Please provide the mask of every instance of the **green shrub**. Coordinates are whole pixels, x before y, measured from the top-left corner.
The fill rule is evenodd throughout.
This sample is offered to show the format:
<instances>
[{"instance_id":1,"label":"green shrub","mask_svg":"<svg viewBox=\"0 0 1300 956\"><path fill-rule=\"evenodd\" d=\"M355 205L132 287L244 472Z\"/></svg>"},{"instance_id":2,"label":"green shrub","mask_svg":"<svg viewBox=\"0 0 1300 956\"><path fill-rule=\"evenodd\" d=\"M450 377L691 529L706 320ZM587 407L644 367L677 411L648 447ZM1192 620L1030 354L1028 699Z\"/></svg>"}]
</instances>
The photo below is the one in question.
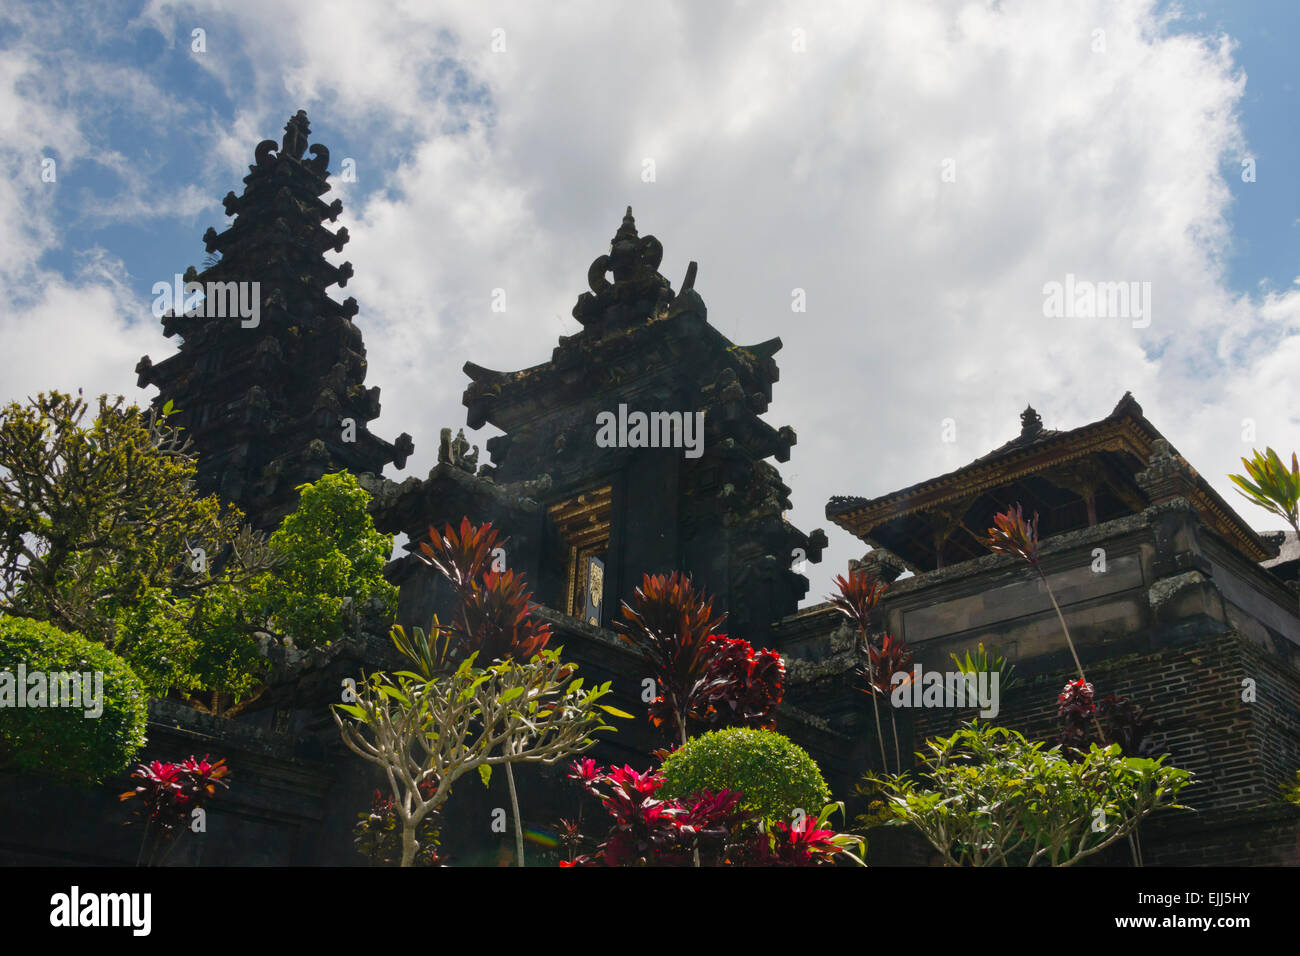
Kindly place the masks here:
<instances>
[{"instance_id":1,"label":"green shrub","mask_svg":"<svg viewBox=\"0 0 1300 956\"><path fill-rule=\"evenodd\" d=\"M692 739L665 760L662 768L666 780L662 797L683 798L707 789L715 793L724 789L739 790L745 794L739 806L750 814L772 820L789 820L795 809L802 809L809 817L816 817L822 808L831 802L831 795L816 763L804 750L782 735L772 731L743 728L732 728L708 733Z\"/></svg>"},{"instance_id":2,"label":"green shrub","mask_svg":"<svg viewBox=\"0 0 1300 956\"><path fill-rule=\"evenodd\" d=\"M144 742L148 707L143 684L126 662L101 645L43 622L0 615L0 764L83 783L96 783L125 769ZM52 692L48 675L60 673L102 673L102 712L95 718L86 715L95 705L49 706L57 695L60 704L68 703L68 686ZM29 679L36 671L44 675L45 691L37 698L38 685L30 682L18 687L19 664L23 664ZM44 701L45 706L16 706L19 693L27 704Z\"/></svg>"}]
</instances>

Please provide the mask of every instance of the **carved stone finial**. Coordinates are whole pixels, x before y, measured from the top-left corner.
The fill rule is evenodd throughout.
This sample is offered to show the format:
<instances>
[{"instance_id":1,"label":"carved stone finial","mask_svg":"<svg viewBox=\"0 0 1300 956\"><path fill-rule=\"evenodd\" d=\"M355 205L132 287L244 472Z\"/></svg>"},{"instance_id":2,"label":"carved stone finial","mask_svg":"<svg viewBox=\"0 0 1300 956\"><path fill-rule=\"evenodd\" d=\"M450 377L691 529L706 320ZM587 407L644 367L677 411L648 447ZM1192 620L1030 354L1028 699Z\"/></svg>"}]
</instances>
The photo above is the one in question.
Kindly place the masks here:
<instances>
[{"instance_id":1,"label":"carved stone finial","mask_svg":"<svg viewBox=\"0 0 1300 956\"><path fill-rule=\"evenodd\" d=\"M589 270L588 281L591 290L598 295L612 286L605 274L613 272L614 283L656 275L662 259L662 244L653 236L639 237L630 205L612 241L610 253L594 260Z\"/></svg>"},{"instance_id":2,"label":"carved stone finial","mask_svg":"<svg viewBox=\"0 0 1300 956\"><path fill-rule=\"evenodd\" d=\"M634 240L638 238L638 233L636 228L631 206L628 206L624 217L621 224L614 237L611 245L616 245L621 241L630 240Z\"/></svg>"},{"instance_id":3,"label":"carved stone finial","mask_svg":"<svg viewBox=\"0 0 1300 956\"><path fill-rule=\"evenodd\" d=\"M1021 413L1020 418L1022 425L1021 438L1031 438L1035 437L1043 431L1043 426L1041 418L1035 410L1028 404L1025 411Z\"/></svg>"},{"instance_id":4,"label":"carved stone finial","mask_svg":"<svg viewBox=\"0 0 1300 956\"><path fill-rule=\"evenodd\" d=\"M300 110L286 123L282 146L283 154L287 154L295 159L300 159L306 150L310 133L308 118L304 110Z\"/></svg>"}]
</instances>

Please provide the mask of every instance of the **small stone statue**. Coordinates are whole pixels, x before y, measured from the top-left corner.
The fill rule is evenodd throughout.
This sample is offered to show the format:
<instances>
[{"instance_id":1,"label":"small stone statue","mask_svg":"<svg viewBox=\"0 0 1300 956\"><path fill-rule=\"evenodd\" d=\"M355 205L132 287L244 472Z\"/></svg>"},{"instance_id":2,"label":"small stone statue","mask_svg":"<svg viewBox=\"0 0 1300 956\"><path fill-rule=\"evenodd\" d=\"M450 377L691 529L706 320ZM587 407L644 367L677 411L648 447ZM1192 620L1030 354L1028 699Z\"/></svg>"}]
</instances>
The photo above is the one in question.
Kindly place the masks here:
<instances>
[{"instance_id":1,"label":"small stone statue","mask_svg":"<svg viewBox=\"0 0 1300 956\"><path fill-rule=\"evenodd\" d=\"M456 438L452 440L450 428L443 428L440 432L440 440L438 456L439 464L447 463L455 466L473 475L477 469L478 451L478 446L471 446L463 433L463 429L458 429Z\"/></svg>"}]
</instances>

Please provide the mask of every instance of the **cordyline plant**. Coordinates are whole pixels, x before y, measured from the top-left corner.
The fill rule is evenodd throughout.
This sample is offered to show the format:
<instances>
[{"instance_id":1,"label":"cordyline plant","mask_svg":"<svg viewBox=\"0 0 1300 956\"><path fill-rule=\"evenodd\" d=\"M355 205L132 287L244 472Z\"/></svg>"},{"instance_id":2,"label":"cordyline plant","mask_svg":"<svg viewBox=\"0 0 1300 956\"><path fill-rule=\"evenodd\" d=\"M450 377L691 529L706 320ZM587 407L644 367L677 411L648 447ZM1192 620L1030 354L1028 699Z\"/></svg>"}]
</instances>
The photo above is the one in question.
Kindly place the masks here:
<instances>
[{"instance_id":1,"label":"cordyline plant","mask_svg":"<svg viewBox=\"0 0 1300 956\"><path fill-rule=\"evenodd\" d=\"M1110 744L1095 709L1091 704L1092 685L1088 682L1064 617L1039 560L1039 517L1036 511L1031 522L1025 520L1022 507L1018 502L1014 507L994 516L994 527L988 529L988 547L995 553L1013 554L1019 556L1037 573L1056 613L1079 676L1079 681L1067 684L1066 692L1061 695L1059 716L1066 720L1067 733L1071 714L1082 714L1085 719L1090 718L1097 735L1096 739L1104 746ZM1072 686L1081 694L1086 687L1087 702L1074 707L1066 700ZM1135 865L1141 865L1141 855L1136 832L1128 840Z\"/></svg>"},{"instance_id":2,"label":"cordyline plant","mask_svg":"<svg viewBox=\"0 0 1300 956\"><path fill-rule=\"evenodd\" d=\"M1039 546L1038 513L1034 514L1032 521L1025 521L1021 504L1017 503L1014 507L994 516L994 528L989 528L987 545L993 553L1014 554L1022 558L1034 571L1042 582L1060 623L1081 682L1088 682L1064 617L1039 560ZM1093 721L1099 740L1105 742L1105 736L1094 714Z\"/></svg>"},{"instance_id":3,"label":"cordyline plant","mask_svg":"<svg viewBox=\"0 0 1300 956\"><path fill-rule=\"evenodd\" d=\"M587 793L596 798L611 816L610 830L593 853L563 861L560 866L691 866L692 860L710 865L809 866L832 864L842 855L862 866L862 838L823 828L832 812L844 810L841 804L829 804L817 817L805 816L791 824L751 818L741 811L742 792L725 789L716 794L709 790L681 799L659 799L657 793L666 783L661 769L638 773L630 767L601 769L589 758L572 764L570 778L578 781ZM575 825L568 825L570 846L583 840Z\"/></svg>"},{"instance_id":4,"label":"cordyline plant","mask_svg":"<svg viewBox=\"0 0 1300 956\"><path fill-rule=\"evenodd\" d=\"M1274 449L1268 446L1263 454L1253 449L1253 459L1241 459L1247 475L1228 475L1229 479L1237 486L1238 493L1254 504L1280 517L1288 523L1300 538L1300 461L1293 451L1290 470L1286 467Z\"/></svg>"},{"instance_id":5,"label":"cordyline plant","mask_svg":"<svg viewBox=\"0 0 1300 956\"><path fill-rule=\"evenodd\" d=\"M887 584L880 582L876 576L860 569L850 570L849 577L837 576L834 583L840 593L827 596L827 601L849 619L858 631L859 653L866 657L868 687L875 688L877 684L877 669L871 654L870 625L871 614L888 588ZM888 771L888 765L882 724L876 695L872 692L871 697L883 769Z\"/></svg>"},{"instance_id":6,"label":"cordyline plant","mask_svg":"<svg viewBox=\"0 0 1300 956\"><path fill-rule=\"evenodd\" d=\"M511 571L493 571L494 552L506 543L489 523L476 527L465 517L457 530L448 524L441 536L431 527L428 541L420 542L417 558L439 571L455 589L460 609L450 622L440 625L453 636L452 655L458 660L476 652L483 661L512 659L523 663L545 648L551 635L549 625L532 617L531 593L527 592L524 577Z\"/></svg>"},{"instance_id":7,"label":"cordyline plant","mask_svg":"<svg viewBox=\"0 0 1300 956\"><path fill-rule=\"evenodd\" d=\"M1060 744L1068 759L1082 760L1093 740L1089 731L1089 721L1095 718L1107 728L1109 738L1119 746L1124 756L1152 756L1149 734L1154 722L1145 712L1143 707L1124 695L1109 694L1095 703L1093 685L1078 680L1068 682L1058 698L1058 716L1062 721Z\"/></svg>"},{"instance_id":8,"label":"cordyline plant","mask_svg":"<svg viewBox=\"0 0 1300 956\"><path fill-rule=\"evenodd\" d=\"M217 786L229 788L226 778L231 774L223 758L213 763L207 754L201 760L191 756L181 763L154 761L150 764L140 764L130 777L140 782L131 790L120 794L120 801L139 800L133 815L146 822L136 866L147 859L151 865L158 865L168 857L179 841L178 836L195 826L196 811L203 811L208 801L215 795Z\"/></svg>"},{"instance_id":9,"label":"cordyline plant","mask_svg":"<svg viewBox=\"0 0 1300 956\"><path fill-rule=\"evenodd\" d=\"M560 866L690 866L701 858L706 862L723 862L727 854L726 843L744 818L737 808L742 796L739 792L724 790L717 794L707 791L684 800L663 800L655 795L665 784L662 772L654 769L639 773L630 767L599 769L591 759L573 762L569 776L600 802L611 818L609 832L593 853L562 862Z\"/></svg>"},{"instance_id":10,"label":"cordyline plant","mask_svg":"<svg viewBox=\"0 0 1300 956\"><path fill-rule=\"evenodd\" d=\"M622 638L640 649L653 669L659 694L649 707L650 721L672 742L684 744L692 730L728 727L771 728L774 724L773 714L784 693L785 668L780 655L770 650L755 651L748 642L718 633L726 615L713 616L712 599L694 589L689 577L678 572L668 575L645 575L632 604L622 604L623 619L613 625Z\"/></svg>"},{"instance_id":11,"label":"cordyline plant","mask_svg":"<svg viewBox=\"0 0 1300 956\"><path fill-rule=\"evenodd\" d=\"M867 775L863 783L883 796L882 813L891 825L911 825L921 832L948 866L1071 866L1133 834L1142 819L1159 808L1184 808L1175 802L1179 792L1192 782L1189 771L1163 765L1164 759L1123 757L1117 745L1099 748L1094 743L1080 761L1071 761L1056 746L1046 750L1015 732L974 722L949 737L927 741L930 753L915 775Z\"/></svg>"},{"instance_id":12,"label":"cordyline plant","mask_svg":"<svg viewBox=\"0 0 1300 956\"><path fill-rule=\"evenodd\" d=\"M1300 535L1300 461L1293 451L1290 469L1286 467L1274 449L1267 447L1264 453L1254 450L1252 459L1241 458L1247 475L1229 475L1229 479L1238 487L1238 493L1256 505L1282 518Z\"/></svg>"},{"instance_id":13,"label":"cordyline plant","mask_svg":"<svg viewBox=\"0 0 1300 956\"><path fill-rule=\"evenodd\" d=\"M761 823L752 858L752 865L782 867L804 867L834 864L841 856L860 866L865 866L865 840L853 834L837 832L826 828L830 816L837 812L843 814L844 808L841 802L826 805L815 818L809 815L788 824L781 820L769 826Z\"/></svg>"},{"instance_id":14,"label":"cordyline plant","mask_svg":"<svg viewBox=\"0 0 1300 956\"><path fill-rule=\"evenodd\" d=\"M909 670L914 654L905 642L887 633L882 636L880 648L868 645L869 667L867 671L868 687L866 692L890 699L896 675L905 675L899 686L904 686L912 680ZM901 771L902 766L895 710L891 703L889 710L896 755L896 768Z\"/></svg>"}]
</instances>

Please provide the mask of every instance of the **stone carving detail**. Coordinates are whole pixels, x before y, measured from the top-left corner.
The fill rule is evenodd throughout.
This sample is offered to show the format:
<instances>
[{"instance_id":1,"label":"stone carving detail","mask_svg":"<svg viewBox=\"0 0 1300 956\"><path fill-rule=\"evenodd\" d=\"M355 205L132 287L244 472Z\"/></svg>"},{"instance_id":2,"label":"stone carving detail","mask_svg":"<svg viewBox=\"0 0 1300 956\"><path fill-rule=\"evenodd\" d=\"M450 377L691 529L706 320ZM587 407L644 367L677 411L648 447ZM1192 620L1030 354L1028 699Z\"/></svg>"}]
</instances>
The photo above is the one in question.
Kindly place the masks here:
<instances>
[{"instance_id":1,"label":"stone carving detail","mask_svg":"<svg viewBox=\"0 0 1300 956\"><path fill-rule=\"evenodd\" d=\"M663 250L661 243L652 235L638 238L631 207L629 205L622 223L613 240L610 254L597 257L593 262L588 273L588 283L593 292L598 294L610 288L611 284L604 276L612 271L615 283L655 276L662 260Z\"/></svg>"},{"instance_id":2,"label":"stone carving detail","mask_svg":"<svg viewBox=\"0 0 1300 956\"><path fill-rule=\"evenodd\" d=\"M442 428L440 432L440 444L438 454L438 464L450 464L473 475L476 471L479 451L478 446L473 446L472 453L470 444L465 437L462 429L458 429L455 439L451 439L451 428Z\"/></svg>"}]
</instances>

